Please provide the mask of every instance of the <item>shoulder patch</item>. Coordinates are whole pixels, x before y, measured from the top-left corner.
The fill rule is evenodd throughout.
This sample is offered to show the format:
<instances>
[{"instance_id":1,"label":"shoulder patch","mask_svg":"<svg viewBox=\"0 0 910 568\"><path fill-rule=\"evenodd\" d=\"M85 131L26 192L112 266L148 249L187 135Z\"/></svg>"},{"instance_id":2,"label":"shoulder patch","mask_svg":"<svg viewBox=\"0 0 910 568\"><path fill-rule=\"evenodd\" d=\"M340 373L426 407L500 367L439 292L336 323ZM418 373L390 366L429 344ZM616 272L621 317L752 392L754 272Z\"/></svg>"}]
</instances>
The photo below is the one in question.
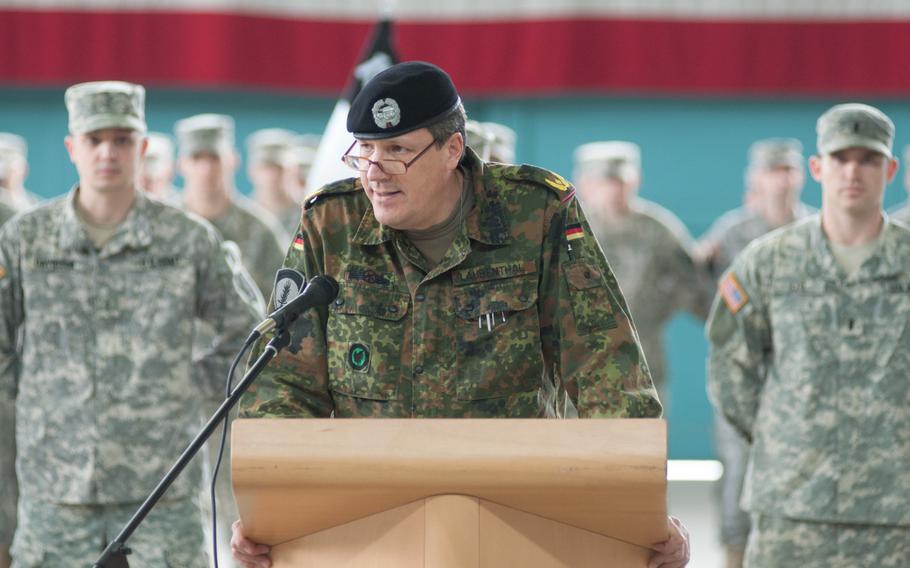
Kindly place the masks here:
<instances>
[{"instance_id":1,"label":"shoulder patch","mask_svg":"<svg viewBox=\"0 0 910 568\"><path fill-rule=\"evenodd\" d=\"M723 300L732 314L736 314L740 309L748 303L749 297L738 281L738 280L733 272L729 272L719 283L719 291Z\"/></svg>"},{"instance_id":2,"label":"shoulder patch","mask_svg":"<svg viewBox=\"0 0 910 568\"><path fill-rule=\"evenodd\" d=\"M306 199L304 203L304 210L309 209L317 203L329 197L347 194L363 191L358 178L347 178L349 179L340 180L324 186L315 193Z\"/></svg>"},{"instance_id":3,"label":"shoulder patch","mask_svg":"<svg viewBox=\"0 0 910 568\"><path fill-rule=\"evenodd\" d=\"M524 164L519 166L511 166L504 168L502 175L507 178L519 181L531 182L546 187L555 193L559 198L561 202L567 201L573 197L575 193L575 189L572 184L560 175L545 169L529 165Z\"/></svg>"}]
</instances>

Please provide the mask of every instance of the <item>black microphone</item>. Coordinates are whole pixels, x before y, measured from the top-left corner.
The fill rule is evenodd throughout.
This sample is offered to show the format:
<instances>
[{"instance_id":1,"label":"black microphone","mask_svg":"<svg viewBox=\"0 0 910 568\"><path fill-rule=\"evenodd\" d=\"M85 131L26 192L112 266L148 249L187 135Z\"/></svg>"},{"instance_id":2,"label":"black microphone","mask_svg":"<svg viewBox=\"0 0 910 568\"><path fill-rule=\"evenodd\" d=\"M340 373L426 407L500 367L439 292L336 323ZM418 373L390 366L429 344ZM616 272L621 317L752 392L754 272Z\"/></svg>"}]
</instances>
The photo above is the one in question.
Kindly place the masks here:
<instances>
[{"instance_id":1,"label":"black microphone","mask_svg":"<svg viewBox=\"0 0 910 568\"><path fill-rule=\"evenodd\" d=\"M292 323L305 311L313 307L326 305L330 303L337 297L339 290L339 285L331 276L319 275L311 279L302 292L282 307L274 311L254 329L254 335L258 337L276 328L284 329Z\"/></svg>"}]
</instances>

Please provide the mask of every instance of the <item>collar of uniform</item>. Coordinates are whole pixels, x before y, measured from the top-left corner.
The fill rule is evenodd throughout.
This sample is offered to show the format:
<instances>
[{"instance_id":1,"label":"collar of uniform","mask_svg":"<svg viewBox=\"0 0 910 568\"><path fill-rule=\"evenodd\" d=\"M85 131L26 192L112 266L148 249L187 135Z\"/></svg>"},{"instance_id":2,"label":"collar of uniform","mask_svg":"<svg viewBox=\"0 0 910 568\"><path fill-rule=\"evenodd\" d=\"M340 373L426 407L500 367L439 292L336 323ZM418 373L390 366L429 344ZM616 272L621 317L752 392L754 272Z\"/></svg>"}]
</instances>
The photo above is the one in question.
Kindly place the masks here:
<instances>
[{"instance_id":1,"label":"collar of uniform","mask_svg":"<svg viewBox=\"0 0 910 568\"><path fill-rule=\"evenodd\" d=\"M470 172L475 198L475 204L465 221L469 238L484 243L494 245L507 244L512 240L509 224L505 214L505 208L501 202L497 192L493 191L490 179L486 172L483 162L471 148L467 147L461 165ZM394 234L394 230L379 223L374 216L372 207L368 207L353 238L353 243L365 245L377 245L391 240Z\"/></svg>"},{"instance_id":2,"label":"collar of uniform","mask_svg":"<svg viewBox=\"0 0 910 568\"><path fill-rule=\"evenodd\" d=\"M511 242L511 227L506 213L506 209L484 163L470 147L466 147L465 155L462 162L463 167L471 172L471 176L474 187L475 205L466 220L468 236L473 240L491 245L503 245Z\"/></svg>"},{"instance_id":3,"label":"collar of uniform","mask_svg":"<svg viewBox=\"0 0 910 568\"><path fill-rule=\"evenodd\" d=\"M103 256L115 254L127 248L137 249L146 248L152 244L152 234L149 207L150 201L143 191L135 189L135 195L133 204L126 218L116 233L101 251Z\"/></svg>"},{"instance_id":4,"label":"collar of uniform","mask_svg":"<svg viewBox=\"0 0 910 568\"><path fill-rule=\"evenodd\" d=\"M889 230L892 222L885 213L880 237L881 241L878 247L853 275L848 276L850 281L863 280L874 280L890 277L901 273L901 258L908 253L896 238L897 231ZM840 278L844 278L844 273L838 264L831 249L830 244L822 229L821 213L816 213L811 222L810 245L820 266L818 267L821 272Z\"/></svg>"},{"instance_id":5,"label":"collar of uniform","mask_svg":"<svg viewBox=\"0 0 910 568\"><path fill-rule=\"evenodd\" d=\"M362 218L359 226L352 240L353 243L363 245L377 245L391 240L393 236L393 229L383 225L375 218L372 206L369 206L365 212Z\"/></svg>"},{"instance_id":6,"label":"collar of uniform","mask_svg":"<svg viewBox=\"0 0 910 568\"><path fill-rule=\"evenodd\" d=\"M872 254L861 266L855 276L864 280L869 279L878 280L902 274L903 259L906 259L910 252L907 248L906 242L901 242L899 237L900 231L895 229L891 220L887 214L883 213L882 233L876 250Z\"/></svg>"},{"instance_id":7,"label":"collar of uniform","mask_svg":"<svg viewBox=\"0 0 910 568\"><path fill-rule=\"evenodd\" d=\"M151 228L147 212L149 200L141 190L135 190L134 201L126 218L116 233L103 249L105 255L114 254L128 247L133 248L144 248L151 244L152 239ZM60 248L66 250L90 250L94 246L85 234L83 230L77 214L75 201L78 189L77 185L71 189L66 198L59 225L58 240Z\"/></svg>"},{"instance_id":8,"label":"collar of uniform","mask_svg":"<svg viewBox=\"0 0 910 568\"><path fill-rule=\"evenodd\" d=\"M830 278L837 279L843 277L843 271L837 263L827 238L824 233L822 225L821 213L819 212L812 217L807 221L809 229L808 238L808 243L810 250L814 253L810 258L815 266L806 266L807 276L826 276Z\"/></svg>"}]
</instances>

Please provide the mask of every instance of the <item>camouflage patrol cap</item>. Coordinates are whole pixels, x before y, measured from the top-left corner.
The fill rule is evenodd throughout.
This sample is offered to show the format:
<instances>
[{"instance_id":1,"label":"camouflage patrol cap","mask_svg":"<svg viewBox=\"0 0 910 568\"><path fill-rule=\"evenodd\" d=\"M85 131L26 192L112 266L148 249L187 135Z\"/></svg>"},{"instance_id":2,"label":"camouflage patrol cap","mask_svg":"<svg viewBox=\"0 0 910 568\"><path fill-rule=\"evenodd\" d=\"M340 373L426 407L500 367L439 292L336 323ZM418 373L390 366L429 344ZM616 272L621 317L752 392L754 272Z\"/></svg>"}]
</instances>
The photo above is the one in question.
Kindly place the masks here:
<instances>
[{"instance_id":1,"label":"camouflage patrol cap","mask_svg":"<svg viewBox=\"0 0 910 568\"><path fill-rule=\"evenodd\" d=\"M489 161L494 139L493 133L486 128L482 123L474 120L467 120L465 126L467 145L473 149L482 160Z\"/></svg>"},{"instance_id":2,"label":"camouflage patrol cap","mask_svg":"<svg viewBox=\"0 0 910 568\"><path fill-rule=\"evenodd\" d=\"M289 149L294 142L296 134L286 129L274 128L268 128L255 131L246 138L247 157L250 163L265 163L282 164L285 152Z\"/></svg>"},{"instance_id":3,"label":"camouflage patrol cap","mask_svg":"<svg viewBox=\"0 0 910 568\"><path fill-rule=\"evenodd\" d=\"M158 132L149 132L147 136L148 143L144 159L145 168L151 171L158 171L173 165L174 157L174 145L170 136L166 134Z\"/></svg>"},{"instance_id":4,"label":"camouflage patrol cap","mask_svg":"<svg viewBox=\"0 0 910 568\"><path fill-rule=\"evenodd\" d=\"M894 125L890 118L877 108L861 103L847 103L833 106L817 120L817 148L820 155L828 154L849 148L866 148L880 153L888 157L892 157L892 148L895 131Z\"/></svg>"},{"instance_id":5,"label":"camouflage patrol cap","mask_svg":"<svg viewBox=\"0 0 910 568\"><path fill-rule=\"evenodd\" d=\"M395 137L433 124L457 108L461 101L453 83L448 74L437 66L425 62L414 61L396 64L379 73L366 84L353 100L347 118L347 129L358 139L381 139Z\"/></svg>"},{"instance_id":6,"label":"camouflage patrol cap","mask_svg":"<svg viewBox=\"0 0 910 568\"><path fill-rule=\"evenodd\" d=\"M125 128L144 133L147 128L144 115L145 89L141 85L120 81L100 81L76 84L68 88L65 93L65 102L69 115L69 131L73 134L82 134L108 128Z\"/></svg>"},{"instance_id":7,"label":"camouflage patrol cap","mask_svg":"<svg viewBox=\"0 0 910 568\"><path fill-rule=\"evenodd\" d=\"M514 130L500 123L492 122L485 122L481 124L493 135L493 142L490 154L490 160L495 162L506 163L514 163L516 155L516 146L517 136Z\"/></svg>"},{"instance_id":8,"label":"camouflage patrol cap","mask_svg":"<svg viewBox=\"0 0 910 568\"><path fill-rule=\"evenodd\" d=\"M290 144L283 154L283 164L287 167L309 167L314 163L316 155L321 139L321 135L311 134L302 134L294 137Z\"/></svg>"},{"instance_id":9,"label":"camouflage patrol cap","mask_svg":"<svg viewBox=\"0 0 910 568\"><path fill-rule=\"evenodd\" d=\"M802 168L804 161L802 153L802 144L799 140L792 138L769 138L756 141L749 147L749 169L772 169L780 167Z\"/></svg>"},{"instance_id":10,"label":"camouflage patrol cap","mask_svg":"<svg viewBox=\"0 0 910 568\"><path fill-rule=\"evenodd\" d=\"M0 152L4 153L8 153L19 156L24 159L27 158L27 153L28 149L26 141L22 136L13 133L5 132L0 132Z\"/></svg>"},{"instance_id":11,"label":"camouflage patrol cap","mask_svg":"<svg viewBox=\"0 0 910 568\"><path fill-rule=\"evenodd\" d=\"M235 140L234 135L235 130L233 118L227 115L207 113L192 116L175 122L174 130L178 141L179 152L181 156L191 156L198 153L210 153L218 155L231 153L234 149Z\"/></svg>"},{"instance_id":12,"label":"camouflage patrol cap","mask_svg":"<svg viewBox=\"0 0 910 568\"><path fill-rule=\"evenodd\" d=\"M593 171L602 177L617 178L627 182L636 181L640 176L640 149L638 145L625 141L603 141L583 144L575 150L574 157L576 171Z\"/></svg>"}]
</instances>

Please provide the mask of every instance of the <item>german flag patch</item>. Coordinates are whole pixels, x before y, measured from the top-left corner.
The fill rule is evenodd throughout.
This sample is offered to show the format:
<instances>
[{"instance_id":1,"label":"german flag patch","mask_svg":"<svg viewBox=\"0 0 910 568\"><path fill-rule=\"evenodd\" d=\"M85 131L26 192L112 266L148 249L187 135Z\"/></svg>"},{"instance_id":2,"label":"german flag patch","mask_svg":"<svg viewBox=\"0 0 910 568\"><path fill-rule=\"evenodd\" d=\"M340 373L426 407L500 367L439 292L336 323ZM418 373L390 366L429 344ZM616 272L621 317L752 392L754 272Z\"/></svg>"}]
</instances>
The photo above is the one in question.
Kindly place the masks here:
<instances>
[{"instance_id":1,"label":"german flag patch","mask_svg":"<svg viewBox=\"0 0 910 568\"><path fill-rule=\"evenodd\" d=\"M719 289L721 296L731 313L735 314L744 306L748 303L749 297L738 281L734 273L730 272L719 282Z\"/></svg>"},{"instance_id":2,"label":"german flag patch","mask_svg":"<svg viewBox=\"0 0 910 568\"><path fill-rule=\"evenodd\" d=\"M299 251L303 251L304 249L304 242L301 235L299 233L295 238L292 245L295 250Z\"/></svg>"},{"instance_id":3,"label":"german flag patch","mask_svg":"<svg viewBox=\"0 0 910 568\"><path fill-rule=\"evenodd\" d=\"M580 223L575 223L568 226L565 231L565 236L567 241L569 241L584 238L584 231Z\"/></svg>"}]
</instances>

